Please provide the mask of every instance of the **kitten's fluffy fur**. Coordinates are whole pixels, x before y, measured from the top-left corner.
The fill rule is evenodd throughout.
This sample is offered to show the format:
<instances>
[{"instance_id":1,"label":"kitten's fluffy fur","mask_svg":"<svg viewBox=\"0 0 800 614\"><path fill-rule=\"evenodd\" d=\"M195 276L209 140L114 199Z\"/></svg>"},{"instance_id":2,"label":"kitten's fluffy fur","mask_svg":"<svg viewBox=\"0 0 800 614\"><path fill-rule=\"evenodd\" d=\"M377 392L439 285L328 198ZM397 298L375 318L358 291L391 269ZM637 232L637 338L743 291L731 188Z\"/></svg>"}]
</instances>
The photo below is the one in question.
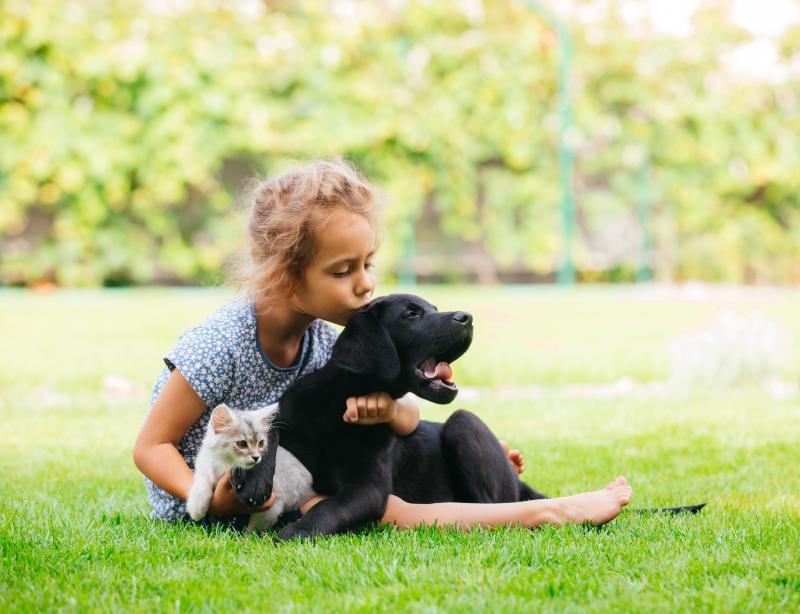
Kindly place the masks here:
<instances>
[{"instance_id":1,"label":"kitten's fluffy fur","mask_svg":"<svg viewBox=\"0 0 800 614\"><path fill-rule=\"evenodd\" d=\"M216 485L220 478L233 467L248 469L258 463L266 452L267 436L273 418L278 408L277 403L260 410L252 411L234 410L223 404L216 407L212 412L204 439L195 461L194 478L187 501L187 508L193 520L199 520L205 516ZM247 530L264 530L273 526L282 512L298 506L314 496L311 474L289 451L278 447L273 487L277 499L269 510L251 515Z\"/></svg>"}]
</instances>

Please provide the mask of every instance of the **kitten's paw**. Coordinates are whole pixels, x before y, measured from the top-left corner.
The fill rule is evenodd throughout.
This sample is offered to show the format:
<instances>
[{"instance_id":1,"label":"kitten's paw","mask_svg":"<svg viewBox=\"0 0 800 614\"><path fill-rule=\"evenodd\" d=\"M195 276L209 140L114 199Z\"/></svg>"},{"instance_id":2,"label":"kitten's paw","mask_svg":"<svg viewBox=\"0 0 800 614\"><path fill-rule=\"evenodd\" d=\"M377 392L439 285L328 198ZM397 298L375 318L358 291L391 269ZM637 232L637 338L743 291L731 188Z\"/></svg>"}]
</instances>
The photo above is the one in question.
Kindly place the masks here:
<instances>
[{"instance_id":1,"label":"kitten's paw","mask_svg":"<svg viewBox=\"0 0 800 614\"><path fill-rule=\"evenodd\" d=\"M196 521L200 520L205 516L208 509L209 501L205 501L200 497L190 495L187 501L187 510L191 518Z\"/></svg>"},{"instance_id":2,"label":"kitten's paw","mask_svg":"<svg viewBox=\"0 0 800 614\"><path fill-rule=\"evenodd\" d=\"M264 512L262 512L251 514L248 525L246 528L247 531L260 532L271 529L277 522L283 510L282 504L278 501L276 501L271 508Z\"/></svg>"}]
</instances>

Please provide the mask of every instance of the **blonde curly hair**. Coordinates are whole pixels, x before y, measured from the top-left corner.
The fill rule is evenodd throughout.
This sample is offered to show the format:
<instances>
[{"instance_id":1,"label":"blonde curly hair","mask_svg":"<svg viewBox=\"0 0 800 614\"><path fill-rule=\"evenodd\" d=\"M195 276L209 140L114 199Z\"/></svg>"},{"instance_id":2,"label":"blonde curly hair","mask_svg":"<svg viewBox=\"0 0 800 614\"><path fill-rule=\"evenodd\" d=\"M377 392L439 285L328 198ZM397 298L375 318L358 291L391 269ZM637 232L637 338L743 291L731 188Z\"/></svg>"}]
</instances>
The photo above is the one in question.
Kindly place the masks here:
<instances>
[{"instance_id":1,"label":"blonde curly hair","mask_svg":"<svg viewBox=\"0 0 800 614\"><path fill-rule=\"evenodd\" d=\"M246 204L249 209L247 227L248 251L235 267L233 273L240 289L251 299L268 299L273 297L275 288L290 288L301 279L306 268L315 255L316 237L332 213L343 210L362 215L375 230L377 225L378 203L374 189L355 167L343 159L338 158L331 160L316 160L295 167L280 175L254 182L246 195Z\"/></svg>"}]
</instances>

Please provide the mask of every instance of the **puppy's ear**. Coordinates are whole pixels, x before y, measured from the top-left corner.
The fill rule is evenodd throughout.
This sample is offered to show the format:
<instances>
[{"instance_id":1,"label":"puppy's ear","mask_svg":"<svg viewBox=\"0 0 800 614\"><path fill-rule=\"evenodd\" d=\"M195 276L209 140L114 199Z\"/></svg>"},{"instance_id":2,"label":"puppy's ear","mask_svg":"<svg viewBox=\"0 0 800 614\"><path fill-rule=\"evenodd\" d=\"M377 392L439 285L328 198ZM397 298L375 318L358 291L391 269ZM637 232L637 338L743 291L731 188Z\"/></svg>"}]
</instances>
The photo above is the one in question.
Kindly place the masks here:
<instances>
[{"instance_id":1,"label":"puppy's ear","mask_svg":"<svg viewBox=\"0 0 800 614\"><path fill-rule=\"evenodd\" d=\"M401 366L399 356L389 335L370 308L353 314L337 340L332 351L331 361L347 371L362 375L372 375L388 381L395 379L400 373Z\"/></svg>"}]
</instances>

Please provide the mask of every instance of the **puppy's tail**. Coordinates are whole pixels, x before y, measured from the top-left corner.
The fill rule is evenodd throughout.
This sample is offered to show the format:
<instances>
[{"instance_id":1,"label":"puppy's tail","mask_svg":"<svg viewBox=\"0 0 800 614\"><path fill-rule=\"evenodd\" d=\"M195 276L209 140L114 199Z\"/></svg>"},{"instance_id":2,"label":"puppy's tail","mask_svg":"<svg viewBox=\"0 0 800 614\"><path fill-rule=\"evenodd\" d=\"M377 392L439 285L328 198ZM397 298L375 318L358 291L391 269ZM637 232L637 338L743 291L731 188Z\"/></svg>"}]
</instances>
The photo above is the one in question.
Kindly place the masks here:
<instances>
[{"instance_id":1,"label":"puppy's tail","mask_svg":"<svg viewBox=\"0 0 800 614\"><path fill-rule=\"evenodd\" d=\"M630 509L626 511L644 514L664 513L674 515L687 513L692 514L696 514L706 506L706 503L701 503L699 504L675 507L659 508L634 509Z\"/></svg>"}]
</instances>

